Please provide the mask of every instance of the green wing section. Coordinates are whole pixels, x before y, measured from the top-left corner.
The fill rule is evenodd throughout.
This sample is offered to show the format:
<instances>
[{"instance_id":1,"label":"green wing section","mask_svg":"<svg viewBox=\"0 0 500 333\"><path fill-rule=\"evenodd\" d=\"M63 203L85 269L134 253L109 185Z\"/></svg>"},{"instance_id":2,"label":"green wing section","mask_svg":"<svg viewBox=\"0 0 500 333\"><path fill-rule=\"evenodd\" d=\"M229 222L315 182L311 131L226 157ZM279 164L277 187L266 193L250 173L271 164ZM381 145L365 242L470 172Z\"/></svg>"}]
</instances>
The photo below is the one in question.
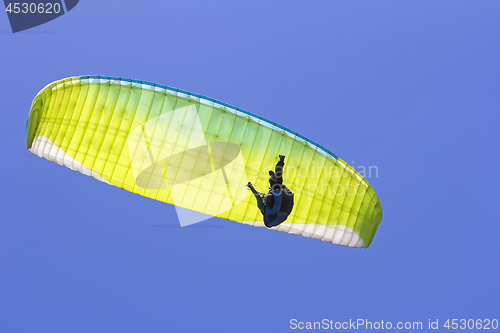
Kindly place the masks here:
<instances>
[{"instance_id":1,"label":"green wing section","mask_svg":"<svg viewBox=\"0 0 500 333\"><path fill-rule=\"evenodd\" d=\"M363 177L345 162L322 147L283 127L245 111L209 98L176 89L145 82L119 78L95 76L83 76L64 79L50 84L39 92L32 103L27 130L27 147L32 153L131 192L193 211L256 226L263 227L262 216L251 193L245 186L249 180L262 191L268 188L268 171L273 169L279 154L285 155L284 182L295 194L294 210L286 221L273 229L352 247L369 247L382 217L380 202L373 189Z\"/></svg>"}]
</instances>

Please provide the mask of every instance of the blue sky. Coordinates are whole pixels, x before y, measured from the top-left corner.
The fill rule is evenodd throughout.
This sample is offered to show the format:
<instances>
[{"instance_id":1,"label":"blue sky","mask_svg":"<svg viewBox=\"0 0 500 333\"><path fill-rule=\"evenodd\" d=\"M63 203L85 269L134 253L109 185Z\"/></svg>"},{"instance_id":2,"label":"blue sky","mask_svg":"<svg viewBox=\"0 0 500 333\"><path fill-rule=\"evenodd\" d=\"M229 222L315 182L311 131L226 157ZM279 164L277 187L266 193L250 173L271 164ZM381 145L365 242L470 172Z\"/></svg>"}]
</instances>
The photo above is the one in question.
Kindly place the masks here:
<instances>
[{"instance_id":1,"label":"blue sky","mask_svg":"<svg viewBox=\"0 0 500 333\"><path fill-rule=\"evenodd\" d=\"M340 322L361 319L377 322L424 322L439 320L440 329L447 319L500 319L498 247L500 224L498 185L500 104L500 1L137 1L81 1L72 11L51 22L13 35L6 14L0 14L1 78L0 82L2 185L0 204L0 332L288 332L291 319L306 322L326 319ZM25 127L32 99L47 83L73 75L103 75L127 77L168 85L221 100L281 124L326 147L353 166L377 166L378 174L367 179L380 197L384 216L370 249L357 250L214 218L183 229L178 224L174 207L117 189L28 153L25 143Z\"/></svg>"}]
</instances>

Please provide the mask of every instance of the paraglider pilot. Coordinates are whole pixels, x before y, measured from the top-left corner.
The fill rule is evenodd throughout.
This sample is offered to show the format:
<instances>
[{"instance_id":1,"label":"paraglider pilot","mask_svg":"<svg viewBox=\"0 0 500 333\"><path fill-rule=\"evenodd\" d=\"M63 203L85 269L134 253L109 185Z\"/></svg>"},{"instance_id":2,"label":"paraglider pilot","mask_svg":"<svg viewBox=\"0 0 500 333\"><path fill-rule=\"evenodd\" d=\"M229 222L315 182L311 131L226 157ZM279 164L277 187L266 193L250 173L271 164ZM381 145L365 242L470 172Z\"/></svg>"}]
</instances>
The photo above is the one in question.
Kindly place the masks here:
<instances>
[{"instance_id":1,"label":"paraglider pilot","mask_svg":"<svg viewBox=\"0 0 500 333\"><path fill-rule=\"evenodd\" d=\"M264 219L264 224L269 228L277 226L286 220L292 211L294 203L293 198L293 194L283 183L283 170L285 155L279 155L279 160L275 167L275 171L269 170L270 179L269 177L270 188L269 192L265 195L256 191L251 182L246 185L252 192L256 198L258 207L263 215Z\"/></svg>"}]
</instances>

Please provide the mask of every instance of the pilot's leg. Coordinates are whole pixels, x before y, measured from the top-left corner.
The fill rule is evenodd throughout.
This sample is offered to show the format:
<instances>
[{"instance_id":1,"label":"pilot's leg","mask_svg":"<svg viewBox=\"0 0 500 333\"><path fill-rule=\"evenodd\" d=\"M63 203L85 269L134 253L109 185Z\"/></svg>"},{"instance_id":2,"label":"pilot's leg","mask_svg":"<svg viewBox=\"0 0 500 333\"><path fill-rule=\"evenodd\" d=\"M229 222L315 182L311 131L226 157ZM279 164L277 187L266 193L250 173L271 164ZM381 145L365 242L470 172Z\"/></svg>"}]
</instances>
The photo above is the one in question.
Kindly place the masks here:
<instances>
[{"instance_id":1,"label":"pilot's leg","mask_svg":"<svg viewBox=\"0 0 500 333\"><path fill-rule=\"evenodd\" d=\"M283 174L284 160L285 156L283 155L279 155L279 159L280 158L275 167L275 171L269 171L270 178L269 180L271 189L275 189L274 188L276 184L282 185L283 183L283 177L282 179Z\"/></svg>"}]
</instances>

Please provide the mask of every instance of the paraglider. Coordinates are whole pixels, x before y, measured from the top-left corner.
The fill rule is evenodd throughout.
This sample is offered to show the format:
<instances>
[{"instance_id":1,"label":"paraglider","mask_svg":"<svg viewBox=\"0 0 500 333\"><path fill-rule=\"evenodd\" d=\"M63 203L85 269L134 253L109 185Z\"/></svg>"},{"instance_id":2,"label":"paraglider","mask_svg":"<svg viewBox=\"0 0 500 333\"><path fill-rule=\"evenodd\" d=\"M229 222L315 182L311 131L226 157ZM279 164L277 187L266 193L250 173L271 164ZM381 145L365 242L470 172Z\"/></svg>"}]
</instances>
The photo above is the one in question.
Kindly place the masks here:
<instances>
[{"instance_id":1,"label":"paraglider","mask_svg":"<svg viewBox=\"0 0 500 333\"><path fill-rule=\"evenodd\" d=\"M27 148L34 154L107 183L137 194L192 211L259 227L265 227L262 214L253 195L246 187L249 181L257 188L264 188L268 181L267 171L273 166L278 155L286 155L287 161L283 171L286 175L287 186L294 194L294 206L284 221L270 229L347 246L364 248L370 245L383 215L380 202L374 190L359 173L335 155L321 146L286 128L246 111L210 98L180 90L147 82L105 76L81 76L59 80L48 85L37 94L32 103L27 128Z\"/></svg>"},{"instance_id":2,"label":"paraglider","mask_svg":"<svg viewBox=\"0 0 500 333\"><path fill-rule=\"evenodd\" d=\"M293 193L283 183L283 179L284 155L279 155L279 160L275 167L275 171L269 170L270 179L269 177L270 191L266 194L257 192L251 182L246 185L252 192L256 198L258 207L263 216L265 226L269 228L277 226L285 221L292 211L294 203L293 198Z\"/></svg>"}]
</instances>

